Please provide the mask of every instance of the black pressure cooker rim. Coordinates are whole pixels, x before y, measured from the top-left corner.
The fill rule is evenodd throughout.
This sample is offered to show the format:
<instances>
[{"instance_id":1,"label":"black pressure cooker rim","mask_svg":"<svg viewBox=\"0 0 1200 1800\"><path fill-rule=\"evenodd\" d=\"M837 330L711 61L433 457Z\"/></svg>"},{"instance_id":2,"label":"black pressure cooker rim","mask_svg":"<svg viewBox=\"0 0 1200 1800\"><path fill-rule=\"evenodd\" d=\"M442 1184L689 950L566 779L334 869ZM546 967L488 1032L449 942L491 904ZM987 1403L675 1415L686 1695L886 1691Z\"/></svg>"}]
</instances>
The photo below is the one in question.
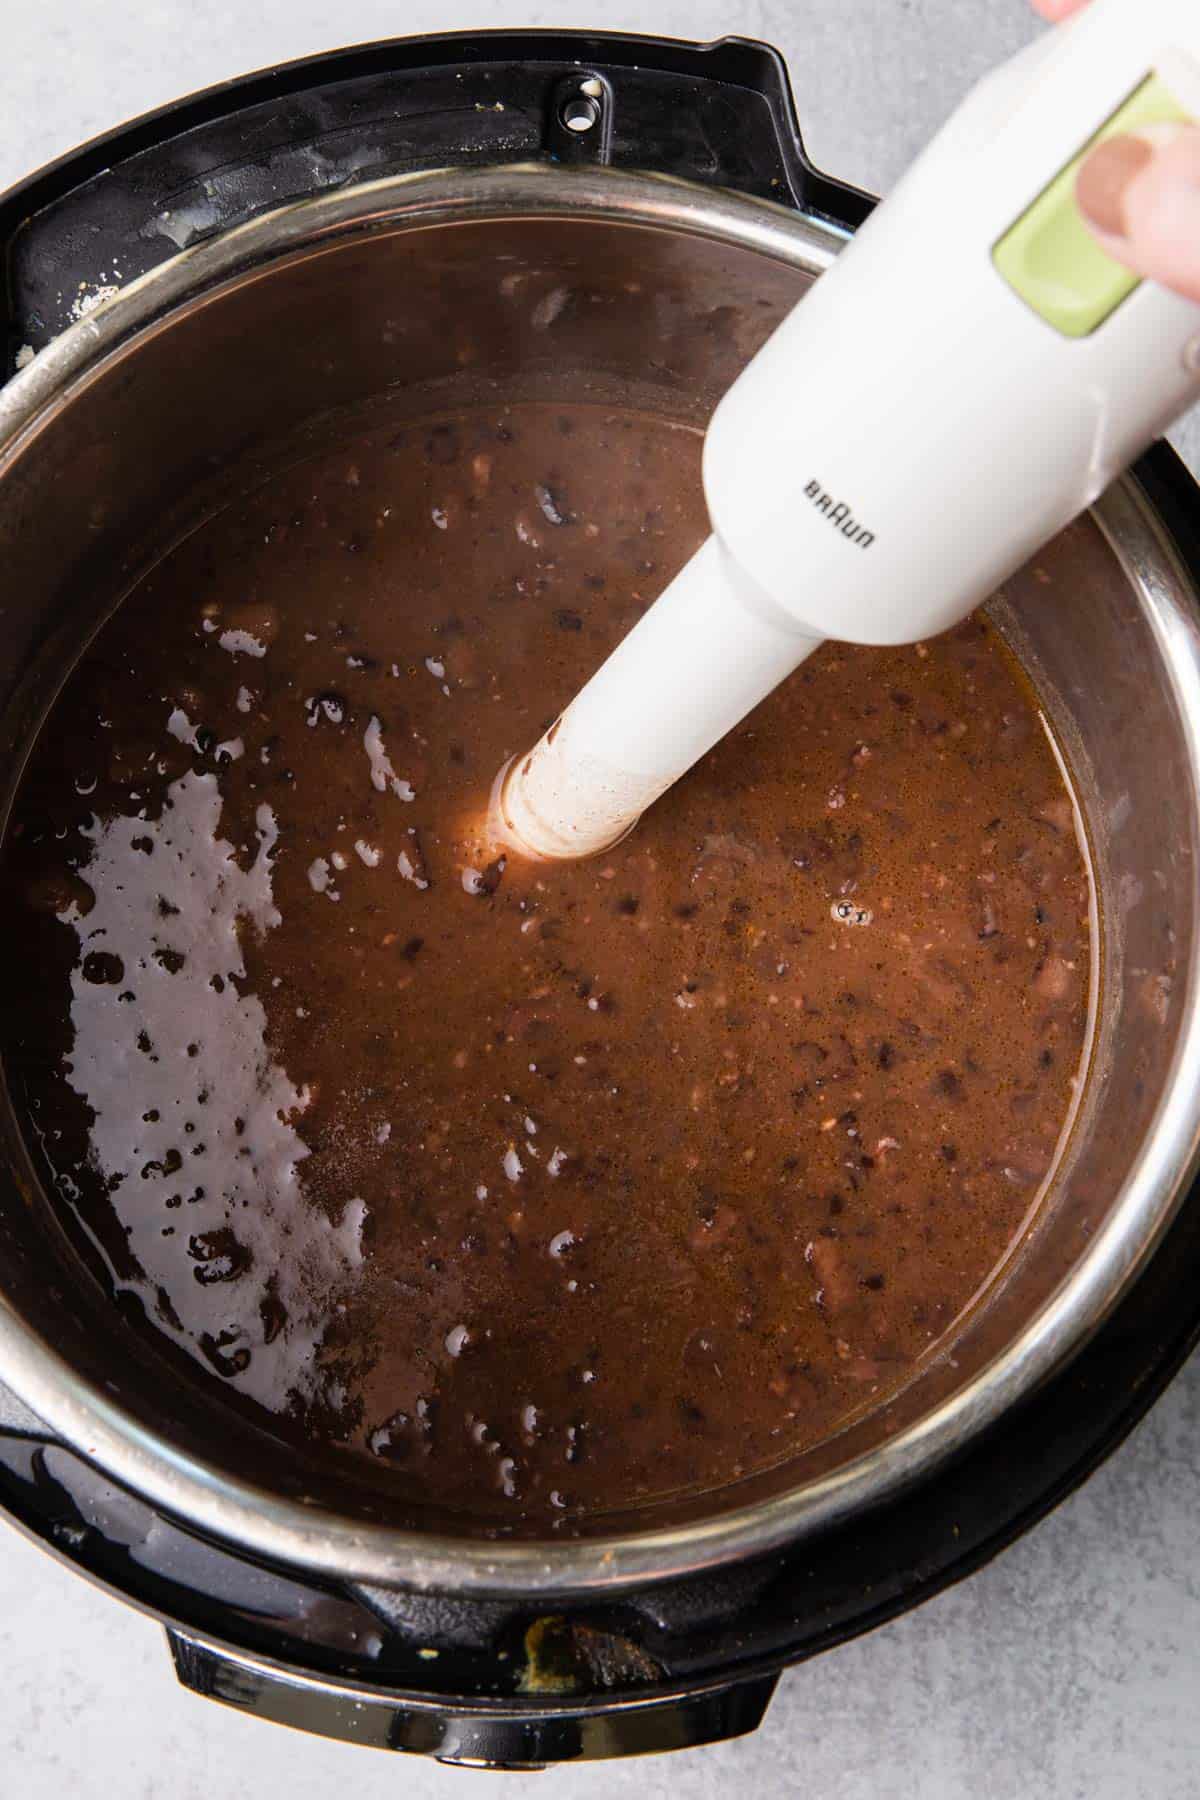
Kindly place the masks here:
<instances>
[{"instance_id":1,"label":"black pressure cooker rim","mask_svg":"<svg viewBox=\"0 0 1200 1800\"><path fill-rule=\"evenodd\" d=\"M73 321L76 296L94 286L98 267L119 265L124 284L174 256L179 246L147 224L187 186L218 175L226 188L225 213L211 228L222 231L312 190L288 186L296 174L286 155L297 143L323 151L350 130L363 136L382 113L391 129L374 162L358 160L340 176L332 151L330 186L418 169L492 165L525 160L586 161L665 174L789 206L849 231L860 225L874 205L871 196L816 169L805 152L785 63L774 46L733 35L706 44L637 34L529 29L430 34L368 42L244 74L155 108L67 152L0 194L0 250L8 275L0 302L8 346L0 370L7 377L25 345L37 350ZM620 107L604 129L580 138L562 127L563 99L591 73L605 86L620 77ZM306 98L320 88L320 113L306 112ZM405 131L403 147L395 141L401 112Z\"/></svg>"}]
</instances>

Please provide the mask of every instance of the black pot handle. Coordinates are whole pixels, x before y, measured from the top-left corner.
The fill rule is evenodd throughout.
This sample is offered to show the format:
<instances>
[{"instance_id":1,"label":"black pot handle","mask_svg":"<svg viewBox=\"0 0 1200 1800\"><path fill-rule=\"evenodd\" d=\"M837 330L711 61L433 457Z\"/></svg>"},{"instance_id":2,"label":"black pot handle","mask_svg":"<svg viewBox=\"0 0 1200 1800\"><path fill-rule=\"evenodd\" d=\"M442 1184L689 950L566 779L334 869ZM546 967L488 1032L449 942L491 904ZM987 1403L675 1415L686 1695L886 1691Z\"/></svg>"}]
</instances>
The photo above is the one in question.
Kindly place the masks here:
<instances>
[{"instance_id":1,"label":"black pot handle","mask_svg":"<svg viewBox=\"0 0 1200 1800\"><path fill-rule=\"evenodd\" d=\"M538 159L597 161L666 173L788 204L853 229L869 210L869 198L815 171L804 152L782 57L767 45L734 37L705 45L606 33L507 32L399 39L298 61L221 85L135 121L65 157L0 198L0 246L5 278L8 374L26 345L39 350L107 288L122 286L191 244L292 199L373 177L428 168Z\"/></svg>"},{"instance_id":2,"label":"black pot handle","mask_svg":"<svg viewBox=\"0 0 1200 1800\"><path fill-rule=\"evenodd\" d=\"M462 1767L532 1771L563 1762L644 1754L709 1744L750 1732L759 1725L777 1682L775 1675L695 1691L601 1698L589 1703L552 1702L542 1699L465 1702L367 1687L283 1667L167 1628L167 1635L178 1679L190 1691L262 1718L324 1736L389 1750L420 1754Z\"/></svg>"}]
</instances>

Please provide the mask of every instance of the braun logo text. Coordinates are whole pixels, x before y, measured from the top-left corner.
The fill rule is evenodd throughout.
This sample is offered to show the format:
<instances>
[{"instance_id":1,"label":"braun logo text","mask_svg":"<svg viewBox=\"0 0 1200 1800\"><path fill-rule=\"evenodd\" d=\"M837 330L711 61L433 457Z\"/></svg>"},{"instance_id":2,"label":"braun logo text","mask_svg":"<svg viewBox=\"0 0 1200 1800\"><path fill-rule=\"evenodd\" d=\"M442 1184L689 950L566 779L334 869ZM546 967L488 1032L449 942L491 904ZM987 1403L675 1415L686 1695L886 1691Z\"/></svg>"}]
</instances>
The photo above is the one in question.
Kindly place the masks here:
<instances>
[{"instance_id":1,"label":"braun logo text","mask_svg":"<svg viewBox=\"0 0 1200 1800\"><path fill-rule=\"evenodd\" d=\"M845 537L862 548L868 548L874 543L874 533L864 527L853 517L847 504L835 501L816 479L810 479L803 490L805 494L812 502Z\"/></svg>"}]
</instances>

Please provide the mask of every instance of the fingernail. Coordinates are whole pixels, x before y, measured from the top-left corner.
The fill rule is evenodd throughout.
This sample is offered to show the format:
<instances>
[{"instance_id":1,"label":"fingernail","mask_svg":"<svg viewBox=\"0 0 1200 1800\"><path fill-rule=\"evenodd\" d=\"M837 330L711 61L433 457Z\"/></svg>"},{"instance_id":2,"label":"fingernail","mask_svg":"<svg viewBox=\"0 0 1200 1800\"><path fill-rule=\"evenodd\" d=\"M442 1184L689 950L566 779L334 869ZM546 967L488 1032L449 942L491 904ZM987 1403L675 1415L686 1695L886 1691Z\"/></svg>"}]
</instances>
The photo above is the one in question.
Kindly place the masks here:
<instances>
[{"instance_id":1,"label":"fingernail","mask_svg":"<svg viewBox=\"0 0 1200 1800\"><path fill-rule=\"evenodd\" d=\"M1126 235L1125 200L1130 184L1151 160L1154 153L1151 146L1141 138L1129 135L1118 135L1104 141L1086 156L1078 171L1075 190L1078 207L1092 225L1109 236L1122 237Z\"/></svg>"}]
</instances>

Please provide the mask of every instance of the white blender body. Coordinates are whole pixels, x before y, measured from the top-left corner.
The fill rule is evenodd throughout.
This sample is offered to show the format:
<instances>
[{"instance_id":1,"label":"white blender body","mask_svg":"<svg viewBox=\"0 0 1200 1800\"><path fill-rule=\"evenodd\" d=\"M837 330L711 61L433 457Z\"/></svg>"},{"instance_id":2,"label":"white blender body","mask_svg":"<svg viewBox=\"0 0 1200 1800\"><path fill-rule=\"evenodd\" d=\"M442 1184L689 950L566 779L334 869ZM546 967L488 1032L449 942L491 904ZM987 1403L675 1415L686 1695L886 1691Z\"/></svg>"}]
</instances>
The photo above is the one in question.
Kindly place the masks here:
<instances>
[{"instance_id":1,"label":"white blender body","mask_svg":"<svg viewBox=\"0 0 1200 1800\"><path fill-rule=\"evenodd\" d=\"M1117 268L1088 235L1073 202L1074 166L1098 136L1157 122L1200 118L1200 9L1193 0L1096 0L979 85L826 273L772 335L717 407L704 444L704 486L714 533L537 746L509 769L499 798L500 831L534 855L579 855L604 848L827 636L880 645L916 640L954 625L1082 509L1192 402L1200 388L1200 306Z\"/></svg>"}]
</instances>

